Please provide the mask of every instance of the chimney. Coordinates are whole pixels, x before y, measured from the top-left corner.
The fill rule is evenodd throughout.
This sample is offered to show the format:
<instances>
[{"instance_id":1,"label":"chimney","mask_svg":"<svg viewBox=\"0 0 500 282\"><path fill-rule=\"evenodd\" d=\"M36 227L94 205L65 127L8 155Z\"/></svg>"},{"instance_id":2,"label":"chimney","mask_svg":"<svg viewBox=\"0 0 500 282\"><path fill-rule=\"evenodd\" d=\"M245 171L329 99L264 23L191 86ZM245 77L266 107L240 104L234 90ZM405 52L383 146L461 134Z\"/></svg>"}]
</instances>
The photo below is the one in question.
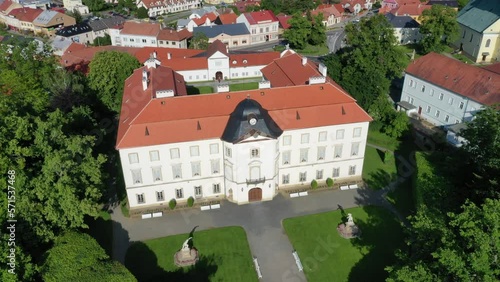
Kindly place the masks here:
<instances>
[{"instance_id":1,"label":"chimney","mask_svg":"<svg viewBox=\"0 0 500 282\"><path fill-rule=\"evenodd\" d=\"M157 58L157 53L155 50L153 53L153 58L157 59L155 58Z\"/></svg>"},{"instance_id":2,"label":"chimney","mask_svg":"<svg viewBox=\"0 0 500 282\"><path fill-rule=\"evenodd\" d=\"M325 77L327 76L327 67L322 63L320 63L318 69L318 70L324 78Z\"/></svg>"},{"instance_id":3,"label":"chimney","mask_svg":"<svg viewBox=\"0 0 500 282\"><path fill-rule=\"evenodd\" d=\"M259 89L266 89L271 88L271 85L270 81L264 80L262 81L260 81L259 84Z\"/></svg>"},{"instance_id":4,"label":"chimney","mask_svg":"<svg viewBox=\"0 0 500 282\"><path fill-rule=\"evenodd\" d=\"M302 57L302 64L304 67L307 63L307 57Z\"/></svg>"},{"instance_id":5,"label":"chimney","mask_svg":"<svg viewBox=\"0 0 500 282\"><path fill-rule=\"evenodd\" d=\"M148 87L148 75L146 70L144 69L142 73L142 81L143 91L145 91Z\"/></svg>"},{"instance_id":6,"label":"chimney","mask_svg":"<svg viewBox=\"0 0 500 282\"><path fill-rule=\"evenodd\" d=\"M171 60L171 53L167 53L167 59L170 60Z\"/></svg>"}]
</instances>

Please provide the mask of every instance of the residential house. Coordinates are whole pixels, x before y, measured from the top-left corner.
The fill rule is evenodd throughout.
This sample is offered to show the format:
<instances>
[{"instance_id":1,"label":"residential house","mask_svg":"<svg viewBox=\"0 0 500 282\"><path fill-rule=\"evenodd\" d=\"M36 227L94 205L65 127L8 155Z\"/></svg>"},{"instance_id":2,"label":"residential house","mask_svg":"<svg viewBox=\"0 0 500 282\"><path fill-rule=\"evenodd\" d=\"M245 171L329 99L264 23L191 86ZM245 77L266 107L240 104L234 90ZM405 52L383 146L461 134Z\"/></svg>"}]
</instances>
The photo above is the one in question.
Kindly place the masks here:
<instances>
[{"instance_id":1,"label":"residential house","mask_svg":"<svg viewBox=\"0 0 500 282\"><path fill-rule=\"evenodd\" d=\"M500 6L498 2L485 0L471 0L458 14L457 18L460 28L460 35L459 40L455 43L460 50L475 62L494 62L500 60Z\"/></svg>"},{"instance_id":2,"label":"residential house","mask_svg":"<svg viewBox=\"0 0 500 282\"><path fill-rule=\"evenodd\" d=\"M214 6L206 6L204 7L199 9L193 10L191 14L187 17L190 19L199 19L204 15L208 13L212 13L216 12L217 8Z\"/></svg>"},{"instance_id":3,"label":"residential house","mask_svg":"<svg viewBox=\"0 0 500 282\"><path fill-rule=\"evenodd\" d=\"M50 10L45 10L39 14L35 20L33 20L34 29L35 33L41 33L49 36L53 36L57 28L60 28L75 25L76 23L75 18L62 13Z\"/></svg>"},{"instance_id":4,"label":"residential house","mask_svg":"<svg viewBox=\"0 0 500 282\"><path fill-rule=\"evenodd\" d=\"M409 5L422 4L423 2L419 0L382 0L381 3L381 8L388 9L389 11L394 9L400 6Z\"/></svg>"},{"instance_id":5,"label":"residential house","mask_svg":"<svg viewBox=\"0 0 500 282\"><path fill-rule=\"evenodd\" d=\"M82 0L63 0L63 5L66 10L71 12L72 11L77 11L81 14L84 15L89 14L89 8L85 5L83 5Z\"/></svg>"},{"instance_id":6,"label":"residential house","mask_svg":"<svg viewBox=\"0 0 500 282\"><path fill-rule=\"evenodd\" d=\"M336 24L340 23L342 19L342 14L336 9L334 5L328 5L324 4L319 6L318 7L318 8L311 11L311 15L316 16L314 15L322 14L323 16L323 24L327 27L331 27Z\"/></svg>"},{"instance_id":7,"label":"residential house","mask_svg":"<svg viewBox=\"0 0 500 282\"><path fill-rule=\"evenodd\" d=\"M206 26L198 27L194 28L193 34L202 33L206 35L209 39L209 43L219 40L225 44L230 48L245 46L250 45L250 33L244 23L238 23L234 24L218 25L210 26Z\"/></svg>"},{"instance_id":8,"label":"residential house","mask_svg":"<svg viewBox=\"0 0 500 282\"><path fill-rule=\"evenodd\" d=\"M116 148L119 153L130 211L132 215L150 218L155 211L155 216L161 216L163 210L168 209L168 202L173 199L183 205L191 196L198 202L226 199L237 204L272 200L280 190L293 187L309 187L312 179L324 184L327 178L350 183L361 181L368 128L371 118L348 93L330 83L187 96L182 89L182 77L172 69L160 67L165 63L153 58L145 62L145 66L137 70L126 80L117 136Z\"/></svg>"},{"instance_id":9,"label":"residential house","mask_svg":"<svg viewBox=\"0 0 500 282\"><path fill-rule=\"evenodd\" d=\"M396 37L399 44L403 45L408 44L420 42L422 36L419 31L420 25L417 21L412 18L408 16L397 16L391 13L385 15L389 22L392 26Z\"/></svg>"},{"instance_id":10,"label":"residential house","mask_svg":"<svg viewBox=\"0 0 500 282\"><path fill-rule=\"evenodd\" d=\"M22 8L24 6L17 2L9 0L0 0L0 15L5 16L7 16L13 9Z\"/></svg>"},{"instance_id":11,"label":"residential house","mask_svg":"<svg viewBox=\"0 0 500 282\"><path fill-rule=\"evenodd\" d=\"M194 27L197 27L197 25L193 19L179 19L177 22L176 27L177 25L177 30L179 31L183 29L187 29L189 32L193 32Z\"/></svg>"},{"instance_id":12,"label":"residential house","mask_svg":"<svg viewBox=\"0 0 500 282\"><path fill-rule=\"evenodd\" d=\"M353 14L355 15L359 14L362 10L371 10L373 5L373 4L372 0L341 0L340 4L341 4L344 10L344 11L348 11Z\"/></svg>"},{"instance_id":13,"label":"residential house","mask_svg":"<svg viewBox=\"0 0 500 282\"><path fill-rule=\"evenodd\" d=\"M466 64L452 58L436 53L430 53L417 59L408 66L405 73L404 84L401 97L397 107L401 110L407 111L409 115L423 119L436 126L448 127L452 125L471 121L476 113L486 106L500 103L500 74L483 68Z\"/></svg>"},{"instance_id":14,"label":"residential house","mask_svg":"<svg viewBox=\"0 0 500 282\"><path fill-rule=\"evenodd\" d=\"M110 29L110 34L113 46L140 47L158 47L157 37L161 29L161 25L157 23L139 22L131 21L127 21L121 26L114 28Z\"/></svg>"},{"instance_id":15,"label":"residential house","mask_svg":"<svg viewBox=\"0 0 500 282\"><path fill-rule=\"evenodd\" d=\"M427 5L441 5L453 8L457 10L458 12L458 1L456 0L429 0L427 3Z\"/></svg>"},{"instance_id":16,"label":"residential house","mask_svg":"<svg viewBox=\"0 0 500 282\"><path fill-rule=\"evenodd\" d=\"M88 24L91 28L92 29L94 38L100 37L104 37L106 34L110 34L109 30L112 28L115 28L121 25L125 22L125 18L117 16L113 16L113 17L94 20L89 20Z\"/></svg>"},{"instance_id":17,"label":"residential house","mask_svg":"<svg viewBox=\"0 0 500 282\"><path fill-rule=\"evenodd\" d=\"M50 45L54 55L61 57L68 49L74 42L74 41L69 38L61 36L56 35L53 39L49 41ZM81 44L77 44L82 46L82 50L85 45Z\"/></svg>"},{"instance_id":18,"label":"residential house","mask_svg":"<svg viewBox=\"0 0 500 282\"><path fill-rule=\"evenodd\" d=\"M216 5L225 3L226 4L232 4L236 1L232 0L205 0L204 2L207 4Z\"/></svg>"},{"instance_id":19,"label":"residential house","mask_svg":"<svg viewBox=\"0 0 500 282\"><path fill-rule=\"evenodd\" d=\"M147 9L149 17L153 17L165 14L178 12L193 9L201 6L201 0L178 0L174 1L168 0L137 0L137 8L143 7Z\"/></svg>"},{"instance_id":20,"label":"residential house","mask_svg":"<svg viewBox=\"0 0 500 282\"><path fill-rule=\"evenodd\" d=\"M209 26L213 25L213 21L214 23L218 16L215 12L205 13L201 18L196 18L191 20L199 27L200 26Z\"/></svg>"},{"instance_id":21,"label":"residential house","mask_svg":"<svg viewBox=\"0 0 500 282\"><path fill-rule=\"evenodd\" d=\"M424 10L432 9L430 8L433 6L420 3L416 4L411 4L401 5L391 11L391 13L397 16L408 16L412 18L418 22L420 24L422 20L421 16Z\"/></svg>"},{"instance_id":22,"label":"residential house","mask_svg":"<svg viewBox=\"0 0 500 282\"><path fill-rule=\"evenodd\" d=\"M71 26L70 26L57 30L55 34L58 36L65 37L70 39L74 42L84 44L92 44L94 40L94 38L92 30L90 26L86 23L81 23Z\"/></svg>"},{"instance_id":23,"label":"residential house","mask_svg":"<svg viewBox=\"0 0 500 282\"><path fill-rule=\"evenodd\" d=\"M256 7L254 6L260 7L260 0L247 0L243 1L239 1L235 2L233 6L235 6L238 10L240 13L244 13L247 11L247 7Z\"/></svg>"},{"instance_id":24,"label":"residential house","mask_svg":"<svg viewBox=\"0 0 500 282\"><path fill-rule=\"evenodd\" d=\"M220 25L234 24L237 23L237 18L238 16L234 13L227 13L225 14L220 14L216 19L214 22L215 24Z\"/></svg>"},{"instance_id":25,"label":"residential house","mask_svg":"<svg viewBox=\"0 0 500 282\"><path fill-rule=\"evenodd\" d=\"M157 37L158 47L174 48L187 49L188 47L188 39L192 38L192 33L185 29L179 31L169 28L164 28L159 31Z\"/></svg>"},{"instance_id":26,"label":"residential house","mask_svg":"<svg viewBox=\"0 0 500 282\"><path fill-rule=\"evenodd\" d=\"M237 19L237 23L244 23L250 32L251 36L251 44L268 42L278 40L279 30L278 31L279 22L273 12L269 10L264 10L266 11L261 11L241 14Z\"/></svg>"},{"instance_id":27,"label":"residential house","mask_svg":"<svg viewBox=\"0 0 500 282\"><path fill-rule=\"evenodd\" d=\"M24 31L29 31L34 32L35 28L32 22L44 11L40 9L24 8L15 8L17 9L12 9L8 15L8 24L11 30Z\"/></svg>"},{"instance_id":28,"label":"residential house","mask_svg":"<svg viewBox=\"0 0 500 282\"><path fill-rule=\"evenodd\" d=\"M280 14L276 16L278 20L279 24L279 33L281 34L286 30L290 28L292 26L289 24L289 20L293 17L292 16L283 14Z\"/></svg>"}]
</instances>

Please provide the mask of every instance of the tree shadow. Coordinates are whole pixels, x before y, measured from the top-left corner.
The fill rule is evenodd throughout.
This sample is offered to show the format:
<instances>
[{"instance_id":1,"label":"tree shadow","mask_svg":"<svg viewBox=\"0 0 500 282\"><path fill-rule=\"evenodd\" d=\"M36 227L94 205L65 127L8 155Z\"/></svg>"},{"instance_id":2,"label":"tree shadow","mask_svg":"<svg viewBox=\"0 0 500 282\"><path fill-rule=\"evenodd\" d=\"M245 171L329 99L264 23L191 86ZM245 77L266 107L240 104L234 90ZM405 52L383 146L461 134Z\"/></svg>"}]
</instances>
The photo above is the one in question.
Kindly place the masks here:
<instances>
[{"instance_id":1,"label":"tree shadow","mask_svg":"<svg viewBox=\"0 0 500 282\"><path fill-rule=\"evenodd\" d=\"M386 152L382 150L378 149L376 149L376 151L380 158L383 163L385 164L386 154Z\"/></svg>"},{"instance_id":2,"label":"tree shadow","mask_svg":"<svg viewBox=\"0 0 500 282\"><path fill-rule=\"evenodd\" d=\"M383 169L380 169L380 168L375 171L370 173L368 178L364 181L368 184L368 186L375 190L377 190L381 189L385 187L389 184L396 178L396 174L394 173L389 173Z\"/></svg>"},{"instance_id":3,"label":"tree shadow","mask_svg":"<svg viewBox=\"0 0 500 282\"><path fill-rule=\"evenodd\" d=\"M201 94L200 91L200 89L196 87L188 85L187 87L186 85L187 94L190 95L196 95Z\"/></svg>"},{"instance_id":4,"label":"tree shadow","mask_svg":"<svg viewBox=\"0 0 500 282\"><path fill-rule=\"evenodd\" d=\"M141 282L174 281L179 281L208 282L218 270L218 266L222 259L213 255L200 255L198 262L192 266L182 268L178 268L174 271L167 271L160 265L156 255L147 245L142 242L136 242L129 247L125 261L125 265L137 279ZM172 257L175 255L172 252Z\"/></svg>"}]
</instances>

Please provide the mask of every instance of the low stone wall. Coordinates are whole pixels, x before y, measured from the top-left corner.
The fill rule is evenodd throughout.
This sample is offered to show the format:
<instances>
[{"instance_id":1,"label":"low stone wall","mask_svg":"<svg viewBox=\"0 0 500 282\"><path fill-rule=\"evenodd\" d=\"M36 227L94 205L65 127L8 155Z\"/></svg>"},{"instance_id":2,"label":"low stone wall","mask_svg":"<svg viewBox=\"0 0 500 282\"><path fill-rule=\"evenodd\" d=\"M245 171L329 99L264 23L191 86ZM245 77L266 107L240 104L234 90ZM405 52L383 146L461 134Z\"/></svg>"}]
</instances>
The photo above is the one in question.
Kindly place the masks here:
<instances>
[{"instance_id":1,"label":"low stone wall","mask_svg":"<svg viewBox=\"0 0 500 282\"><path fill-rule=\"evenodd\" d=\"M169 206L168 202L161 206L155 206L151 207L139 208L129 210L129 214L131 218L140 218L144 214L149 214L161 212L164 214L169 213L177 212L181 210L196 209L200 209L201 206L210 205L221 204L221 199L204 199L200 200L195 200L195 201L192 207L188 207L187 201L178 202L176 206L172 211Z\"/></svg>"}]
</instances>

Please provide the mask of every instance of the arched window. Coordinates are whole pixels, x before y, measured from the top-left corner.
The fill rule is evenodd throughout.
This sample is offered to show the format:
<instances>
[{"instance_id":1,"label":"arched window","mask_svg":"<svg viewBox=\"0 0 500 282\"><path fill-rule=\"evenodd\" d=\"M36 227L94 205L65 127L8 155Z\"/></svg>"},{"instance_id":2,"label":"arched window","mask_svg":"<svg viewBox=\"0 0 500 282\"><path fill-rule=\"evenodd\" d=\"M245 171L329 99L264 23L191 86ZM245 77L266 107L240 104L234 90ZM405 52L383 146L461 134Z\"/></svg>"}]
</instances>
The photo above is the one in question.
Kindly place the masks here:
<instances>
[{"instance_id":1,"label":"arched window","mask_svg":"<svg viewBox=\"0 0 500 282\"><path fill-rule=\"evenodd\" d=\"M485 48L486 47L490 47L491 39L487 39L486 44Z\"/></svg>"}]
</instances>

